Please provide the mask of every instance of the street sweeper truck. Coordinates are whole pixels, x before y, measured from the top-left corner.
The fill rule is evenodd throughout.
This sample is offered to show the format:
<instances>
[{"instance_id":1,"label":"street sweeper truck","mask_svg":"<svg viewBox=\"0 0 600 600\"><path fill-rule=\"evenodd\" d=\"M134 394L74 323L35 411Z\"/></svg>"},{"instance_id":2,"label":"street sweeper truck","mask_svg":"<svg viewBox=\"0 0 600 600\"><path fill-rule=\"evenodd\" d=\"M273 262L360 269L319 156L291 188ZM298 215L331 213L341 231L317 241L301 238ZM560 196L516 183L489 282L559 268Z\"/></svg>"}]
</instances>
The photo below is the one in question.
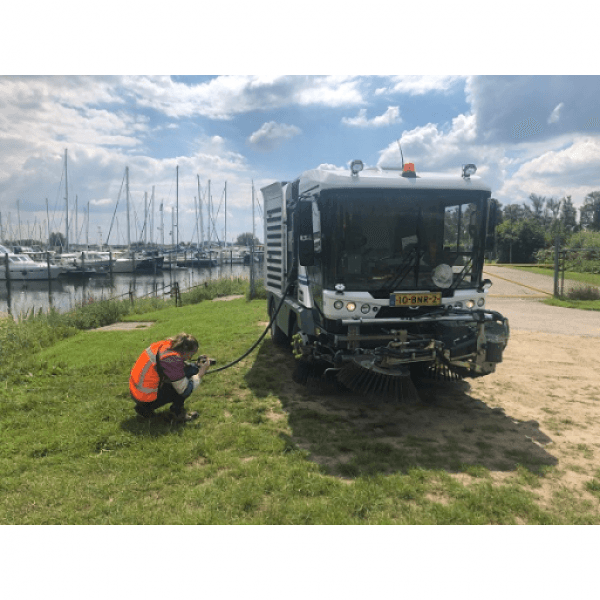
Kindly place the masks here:
<instances>
[{"instance_id":1,"label":"street sweeper truck","mask_svg":"<svg viewBox=\"0 0 600 600\"><path fill-rule=\"evenodd\" d=\"M456 175L417 172L413 163L402 164L401 169L365 168L361 160L354 160L346 170L323 166L305 172L294 181L274 183L263 188L265 250L264 273L273 342L291 346L298 361L297 373L312 373L335 378L346 387L370 395L413 396L415 380L471 378L492 373L500 362L509 337L508 320L496 311L486 309L486 295L492 282L482 278L486 235L494 215L490 189L477 177L475 164L464 165Z\"/></svg>"}]
</instances>

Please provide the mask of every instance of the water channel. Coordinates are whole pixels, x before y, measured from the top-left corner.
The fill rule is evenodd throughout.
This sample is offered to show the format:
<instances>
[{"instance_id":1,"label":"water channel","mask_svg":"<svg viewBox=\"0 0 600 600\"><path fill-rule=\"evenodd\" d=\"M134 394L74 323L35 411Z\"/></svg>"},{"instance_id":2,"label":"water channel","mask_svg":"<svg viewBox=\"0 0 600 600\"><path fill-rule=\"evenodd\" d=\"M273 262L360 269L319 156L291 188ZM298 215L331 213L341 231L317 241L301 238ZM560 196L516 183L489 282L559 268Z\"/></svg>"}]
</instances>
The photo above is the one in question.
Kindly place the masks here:
<instances>
[{"instance_id":1,"label":"water channel","mask_svg":"<svg viewBox=\"0 0 600 600\"><path fill-rule=\"evenodd\" d=\"M108 274L81 279L60 275L57 279L37 281L0 281L0 312L9 313L16 319L33 310L47 312L51 306L59 312L65 312L93 299L95 301L111 298L128 299L130 293L137 298L156 294L160 297L169 292L173 283L177 282L181 292L212 279L235 277L250 278L250 266L237 264L208 268L203 267L175 268L165 268L155 274L114 274L112 277ZM255 264L253 275L256 281L262 278L262 264Z\"/></svg>"}]
</instances>

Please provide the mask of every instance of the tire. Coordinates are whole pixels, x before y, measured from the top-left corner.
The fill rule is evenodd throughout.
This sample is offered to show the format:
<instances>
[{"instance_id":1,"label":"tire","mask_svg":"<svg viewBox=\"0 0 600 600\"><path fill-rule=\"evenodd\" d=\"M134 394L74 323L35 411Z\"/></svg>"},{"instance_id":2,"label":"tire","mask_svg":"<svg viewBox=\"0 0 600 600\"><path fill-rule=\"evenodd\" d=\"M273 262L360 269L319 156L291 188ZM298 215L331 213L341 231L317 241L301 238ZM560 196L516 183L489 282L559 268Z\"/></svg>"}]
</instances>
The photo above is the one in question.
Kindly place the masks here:
<instances>
[{"instance_id":1,"label":"tire","mask_svg":"<svg viewBox=\"0 0 600 600\"><path fill-rule=\"evenodd\" d=\"M287 336L278 326L275 319L271 325L270 332L271 338L274 344L281 347L289 347L289 340ZM271 301L269 311L269 317L271 321L275 312L276 307L274 301Z\"/></svg>"}]
</instances>

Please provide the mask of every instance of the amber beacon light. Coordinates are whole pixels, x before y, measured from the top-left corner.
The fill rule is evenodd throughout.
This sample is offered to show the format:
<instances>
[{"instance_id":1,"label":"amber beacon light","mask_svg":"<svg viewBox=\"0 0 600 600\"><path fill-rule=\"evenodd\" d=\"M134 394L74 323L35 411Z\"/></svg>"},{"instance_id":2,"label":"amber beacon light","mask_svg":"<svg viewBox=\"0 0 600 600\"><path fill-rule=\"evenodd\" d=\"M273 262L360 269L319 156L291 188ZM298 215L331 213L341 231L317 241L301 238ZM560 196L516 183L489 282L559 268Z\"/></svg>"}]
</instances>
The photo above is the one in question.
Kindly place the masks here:
<instances>
[{"instance_id":1,"label":"amber beacon light","mask_svg":"<svg viewBox=\"0 0 600 600\"><path fill-rule=\"evenodd\" d=\"M403 169L402 176L407 177L416 177L415 167L414 163L408 163L404 164Z\"/></svg>"}]
</instances>

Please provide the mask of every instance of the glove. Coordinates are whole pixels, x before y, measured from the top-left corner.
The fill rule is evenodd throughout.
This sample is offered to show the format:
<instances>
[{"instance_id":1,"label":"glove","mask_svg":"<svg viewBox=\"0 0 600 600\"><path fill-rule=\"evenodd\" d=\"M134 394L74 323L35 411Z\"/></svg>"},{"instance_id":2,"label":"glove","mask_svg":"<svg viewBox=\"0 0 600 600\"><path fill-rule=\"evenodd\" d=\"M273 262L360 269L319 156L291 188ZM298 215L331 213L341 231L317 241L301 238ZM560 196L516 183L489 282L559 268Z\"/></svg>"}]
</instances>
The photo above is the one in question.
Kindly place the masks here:
<instances>
[{"instance_id":1,"label":"glove","mask_svg":"<svg viewBox=\"0 0 600 600\"><path fill-rule=\"evenodd\" d=\"M190 379L193 385L193 389L195 390L200 384L201 379L199 375L198 374L194 374Z\"/></svg>"}]
</instances>

